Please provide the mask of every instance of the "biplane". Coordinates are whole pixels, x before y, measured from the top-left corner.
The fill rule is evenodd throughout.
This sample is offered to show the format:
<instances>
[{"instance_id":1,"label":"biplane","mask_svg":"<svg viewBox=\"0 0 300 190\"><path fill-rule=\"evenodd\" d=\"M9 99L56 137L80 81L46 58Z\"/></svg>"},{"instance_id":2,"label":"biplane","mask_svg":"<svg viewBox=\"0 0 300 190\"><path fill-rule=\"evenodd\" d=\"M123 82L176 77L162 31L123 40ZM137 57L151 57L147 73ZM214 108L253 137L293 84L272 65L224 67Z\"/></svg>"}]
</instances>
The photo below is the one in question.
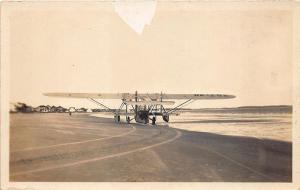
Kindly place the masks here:
<instances>
[{"instance_id":1,"label":"biplane","mask_svg":"<svg viewBox=\"0 0 300 190\"><path fill-rule=\"evenodd\" d=\"M151 124L155 125L158 116L161 116L165 122L169 122L169 116L176 111L193 102L197 100L227 99L234 98L236 97L234 95L218 94L177 94L155 93L138 93L137 91L134 93L44 93L44 95L49 96L57 97L74 98L82 98L87 99L93 102L102 107L107 111L113 113L115 122L119 123L120 121L121 115L124 115L127 123L130 123L133 119L138 123L148 124L151 120ZM100 102L95 99L119 99L122 101L120 107L117 109L112 109ZM166 106L175 106L175 100L186 100L172 108L166 108Z\"/></svg>"}]
</instances>

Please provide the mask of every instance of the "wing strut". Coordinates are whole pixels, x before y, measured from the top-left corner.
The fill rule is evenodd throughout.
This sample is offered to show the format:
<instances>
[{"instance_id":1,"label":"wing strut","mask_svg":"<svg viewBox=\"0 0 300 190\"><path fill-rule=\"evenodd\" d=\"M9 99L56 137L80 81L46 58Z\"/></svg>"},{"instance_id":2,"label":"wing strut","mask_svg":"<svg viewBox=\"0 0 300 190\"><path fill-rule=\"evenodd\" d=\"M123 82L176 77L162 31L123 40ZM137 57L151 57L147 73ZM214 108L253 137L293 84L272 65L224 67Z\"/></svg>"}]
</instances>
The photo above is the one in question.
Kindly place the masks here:
<instances>
[{"instance_id":1,"label":"wing strut","mask_svg":"<svg viewBox=\"0 0 300 190\"><path fill-rule=\"evenodd\" d=\"M88 98L89 100L103 107L109 111L111 112L115 112L115 111L101 103L92 98Z\"/></svg>"},{"instance_id":2,"label":"wing strut","mask_svg":"<svg viewBox=\"0 0 300 190\"><path fill-rule=\"evenodd\" d=\"M190 99L180 104L167 112L167 113L171 113L179 109L180 108L181 108L195 101L194 99Z\"/></svg>"}]
</instances>

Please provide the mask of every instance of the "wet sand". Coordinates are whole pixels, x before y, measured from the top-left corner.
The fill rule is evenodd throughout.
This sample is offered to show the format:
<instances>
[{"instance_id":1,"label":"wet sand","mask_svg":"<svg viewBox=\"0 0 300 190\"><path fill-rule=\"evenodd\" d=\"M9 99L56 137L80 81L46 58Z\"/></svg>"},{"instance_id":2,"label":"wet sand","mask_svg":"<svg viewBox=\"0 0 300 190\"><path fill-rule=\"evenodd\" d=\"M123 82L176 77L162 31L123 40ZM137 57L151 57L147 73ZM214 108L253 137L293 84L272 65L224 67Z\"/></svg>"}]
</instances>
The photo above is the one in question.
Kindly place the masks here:
<instances>
[{"instance_id":1,"label":"wet sand","mask_svg":"<svg viewBox=\"0 0 300 190\"><path fill-rule=\"evenodd\" d=\"M262 139L267 139L274 140L292 142L292 113L266 113L262 114L258 113L234 113L236 114L228 113L195 113L183 113L178 116L172 116L170 126L181 129L200 132L207 132L224 135L239 136L252 137Z\"/></svg>"}]
</instances>

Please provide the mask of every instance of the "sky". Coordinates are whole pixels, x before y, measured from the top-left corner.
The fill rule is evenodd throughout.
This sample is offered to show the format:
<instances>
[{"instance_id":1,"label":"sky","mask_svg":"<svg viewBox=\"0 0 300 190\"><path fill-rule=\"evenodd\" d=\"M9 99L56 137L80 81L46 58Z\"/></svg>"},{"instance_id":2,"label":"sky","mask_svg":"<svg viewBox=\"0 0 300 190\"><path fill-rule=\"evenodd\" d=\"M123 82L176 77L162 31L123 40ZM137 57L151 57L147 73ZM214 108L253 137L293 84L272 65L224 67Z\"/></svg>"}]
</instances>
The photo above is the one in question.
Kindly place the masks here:
<instances>
[{"instance_id":1,"label":"sky","mask_svg":"<svg viewBox=\"0 0 300 190\"><path fill-rule=\"evenodd\" d=\"M94 7L86 6L63 9L59 8L31 8L30 10L16 9L12 12L9 23L10 81L10 102L23 102L35 106L43 104L70 106L98 107L87 100L83 99L71 99L47 97L41 94L45 92L136 92L134 91L153 93L219 93L236 95L236 99L224 100L208 100L198 101L189 106L194 108L213 107L230 107L256 105L275 105L292 104L292 16L291 12L283 10L244 9L240 10L208 10L199 8L187 9L173 9L162 6L158 3L154 17L141 34L135 33L115 12L113 6ZM122 101L108 101L103 102L115 108Z\"/></svg>"}]
</instances>

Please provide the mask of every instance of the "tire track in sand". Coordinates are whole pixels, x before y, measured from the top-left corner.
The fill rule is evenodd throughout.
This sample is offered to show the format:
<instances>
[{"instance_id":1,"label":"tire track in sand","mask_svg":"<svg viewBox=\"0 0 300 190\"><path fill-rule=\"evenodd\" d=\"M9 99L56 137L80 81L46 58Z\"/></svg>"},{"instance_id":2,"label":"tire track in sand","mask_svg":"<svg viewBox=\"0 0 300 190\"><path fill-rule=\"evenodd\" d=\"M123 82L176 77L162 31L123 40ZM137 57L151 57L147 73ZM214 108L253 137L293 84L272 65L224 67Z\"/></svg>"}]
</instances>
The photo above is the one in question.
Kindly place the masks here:
<instances>
[{"instance_id":1,"label":"tire track in sand","mask_svg":"<svg viewBox=\"0 0 300 190\"><path fill-rule=\"evenodd\" d=\"M113 138L125 136L130 134L136 131L136 128L134 127L131 128L133 129L128 132L123 133L118 135L108 136L109 137L104 137L93 139L81 141L72 142L59 144L49 145L46 146L32 147L19 150L12 151L11 153L21 152L28 151L44 149L56 147L66 146L70 145L83 144L85 143L98 141L105 140Z\"/></svg>"},{"instance_id":2,"label":"tire track in sand","mask_svg":"<svg viewBox=\"0 0 300 190\"><path fill-rule=\"evenodd\" d=\"M13 173L9 176L15 176L32 173L42 172L44 171L58 169L67 167L76 166L89 163L103 160L111 158L123 156L133 153L143 151L149 149L165 144L172 142L179 138L181 136L181 132L175 129L174 130L176 131L176 135L173 137L164 141L150 145L144 147L138 148L131 150L123 152L105 156L97 157L90 159L83 160L66 164L56 165L57 166L48 167L37 169L26 171L24 171Z\"/></svg>"}]
</instances>

